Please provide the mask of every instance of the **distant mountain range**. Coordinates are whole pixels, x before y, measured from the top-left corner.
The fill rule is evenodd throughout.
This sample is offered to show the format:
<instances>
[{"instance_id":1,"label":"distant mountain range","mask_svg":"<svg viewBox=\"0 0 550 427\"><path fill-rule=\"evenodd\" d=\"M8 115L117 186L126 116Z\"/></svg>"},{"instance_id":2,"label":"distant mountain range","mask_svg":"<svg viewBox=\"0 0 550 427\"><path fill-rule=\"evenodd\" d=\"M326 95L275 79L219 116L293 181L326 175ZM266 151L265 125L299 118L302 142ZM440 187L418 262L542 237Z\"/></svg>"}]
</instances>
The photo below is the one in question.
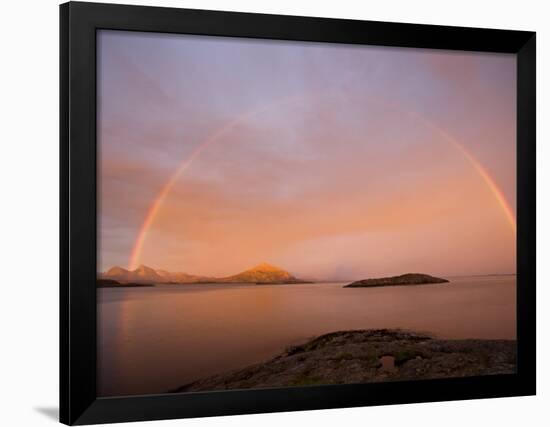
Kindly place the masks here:
<instances>
[{"instance_id":1,"label":"distant mountain range","mask_svg":"<svg viewBox=\"0 0 550 427\"><path fill-rule=\"evenodd\" d=\"M176 284L185 283L237 283L278 284L307 283L307 281L299 279L288 272L278 267L265 263L263 263L237 274L221 278L213 277L192 275L182 272L170 272L141 265L134 270L130 270L117 266L113 267L107 271L100 274L100 279L105 279L112 280L123 283L172 283Z\"/></svg>"}]
</instances>

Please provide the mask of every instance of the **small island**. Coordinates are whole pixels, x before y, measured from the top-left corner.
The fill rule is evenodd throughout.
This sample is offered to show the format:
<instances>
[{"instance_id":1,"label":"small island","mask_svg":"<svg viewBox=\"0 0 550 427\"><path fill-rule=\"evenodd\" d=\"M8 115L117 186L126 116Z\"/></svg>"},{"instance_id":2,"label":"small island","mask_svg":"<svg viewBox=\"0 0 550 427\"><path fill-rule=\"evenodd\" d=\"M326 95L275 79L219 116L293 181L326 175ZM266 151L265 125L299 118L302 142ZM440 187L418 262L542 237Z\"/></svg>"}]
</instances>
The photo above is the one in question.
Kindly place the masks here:
<instances>
[{"instance_id":1,"label":"small island","mask_svg":"<svg viewBox=\"0 0 550 427\"><path fill-rule=\"evenodd\" d=\"M373 278L356 281L344 286L344 288L365 287L399 286L434 284L448 283L449 280L432 276L426 274L412 273L408 273L398 276L378 278Z\"/></svg>"}]
</instances>

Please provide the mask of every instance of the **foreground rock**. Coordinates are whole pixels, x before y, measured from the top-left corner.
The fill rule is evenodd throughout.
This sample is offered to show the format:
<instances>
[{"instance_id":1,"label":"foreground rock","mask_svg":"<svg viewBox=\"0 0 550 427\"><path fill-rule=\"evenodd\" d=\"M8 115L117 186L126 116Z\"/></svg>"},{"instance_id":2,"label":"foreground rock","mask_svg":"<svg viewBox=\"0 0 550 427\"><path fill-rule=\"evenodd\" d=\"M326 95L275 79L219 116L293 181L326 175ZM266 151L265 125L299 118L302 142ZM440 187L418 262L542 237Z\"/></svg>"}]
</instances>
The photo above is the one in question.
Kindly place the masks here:
<instances>
[{"instance_id":1,"label":"foreground rock","mask_svg":"<svg viewBox=\"0 0 550 427\"><path fill-rule=\"evenodd\" d=\"M378 278L374 278L357 281L343 287L370 287L391 286L414 285L431 284L448 283L448 280L432 276L425 274L410 273L397 276Z\"/></svg>"},{"instance_id":2,"label":"foreground rock","mask_svg":"<svg viewBox=\"0 0 550 427\"><path fill-rule=\"evenodd\" d=\"M516 341L506 340L441 340L432 338L426 335L403 331L382 329L383 330L364 330L336 332L323 335L301 345L288 348L284 353L268 361L242 369L200 380L171 391L178 392L255 388L301 386L331 384L343 384L440 378L514 373L516 368Z\"/></svg>"}]
</instances>

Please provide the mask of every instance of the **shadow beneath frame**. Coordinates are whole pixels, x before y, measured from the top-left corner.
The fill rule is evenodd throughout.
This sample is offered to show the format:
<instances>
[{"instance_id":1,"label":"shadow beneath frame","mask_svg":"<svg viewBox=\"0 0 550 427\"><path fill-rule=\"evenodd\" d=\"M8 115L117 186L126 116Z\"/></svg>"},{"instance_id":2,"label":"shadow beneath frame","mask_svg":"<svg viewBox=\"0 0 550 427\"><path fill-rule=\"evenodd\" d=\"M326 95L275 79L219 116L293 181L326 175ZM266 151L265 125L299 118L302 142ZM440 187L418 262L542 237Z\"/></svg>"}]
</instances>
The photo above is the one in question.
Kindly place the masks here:
<instances>
[{"instance_id":1,"label":"shadow beneath frame","mask_svg":"<svg viewBox=\"0 0 550 427\"><path fill-rule=\"evenodd\" d=\"M36 407L33 409L37 412L54 421L59 421L59 408L57 407Z\"/></svg>"}]
</instances>

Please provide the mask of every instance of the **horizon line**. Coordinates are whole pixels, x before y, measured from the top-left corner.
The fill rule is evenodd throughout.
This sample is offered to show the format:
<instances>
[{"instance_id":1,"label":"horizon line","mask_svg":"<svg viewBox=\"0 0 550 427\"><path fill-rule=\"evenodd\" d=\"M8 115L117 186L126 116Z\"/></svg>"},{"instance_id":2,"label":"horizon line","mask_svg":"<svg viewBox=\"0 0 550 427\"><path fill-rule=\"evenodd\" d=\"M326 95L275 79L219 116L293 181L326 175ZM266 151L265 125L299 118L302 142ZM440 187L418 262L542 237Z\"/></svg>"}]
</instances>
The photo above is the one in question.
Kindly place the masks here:
<instances>
[{"instance_id":1,"label":"horizon line","mask_svg":"<svg viewBox=\"0 0 550 427\"><path fill-rule=\"evenodd\" d=\"M151 267L142 263L133 270L117 265L115 265L104 271L97 270L97 274L106 274L111 268L120 268L130 272L134 272L141 267L149 268L155 271L162 270L172 274L187 274L187 275L214 279L228 277L226 276L221 276L205 274L197 274L184 271L172 271L162 268ZM449 278L470 277L499 276L508 276L517 275L517 272L494 272L490 273L458 274L438 274L436 275ZM309 280L317 282L332 282L353 280L357 279L335 278L313 278L305 276L303 277L297 277L297 278ZM256 265L244 269L235 274L239 274L243 272L265 264L267 264L294 275L295 273L289 271L276 265L266 262L262 262ZM405 273L394 273L390 276L389 273L384 273L387 277L398 276L404 274L429 274L427 273L421 273L407 272ZM372 274L368 277L374 277ZM229 276L234 275L234 274L229 274Z\"/></svg>"}]
</instances>

